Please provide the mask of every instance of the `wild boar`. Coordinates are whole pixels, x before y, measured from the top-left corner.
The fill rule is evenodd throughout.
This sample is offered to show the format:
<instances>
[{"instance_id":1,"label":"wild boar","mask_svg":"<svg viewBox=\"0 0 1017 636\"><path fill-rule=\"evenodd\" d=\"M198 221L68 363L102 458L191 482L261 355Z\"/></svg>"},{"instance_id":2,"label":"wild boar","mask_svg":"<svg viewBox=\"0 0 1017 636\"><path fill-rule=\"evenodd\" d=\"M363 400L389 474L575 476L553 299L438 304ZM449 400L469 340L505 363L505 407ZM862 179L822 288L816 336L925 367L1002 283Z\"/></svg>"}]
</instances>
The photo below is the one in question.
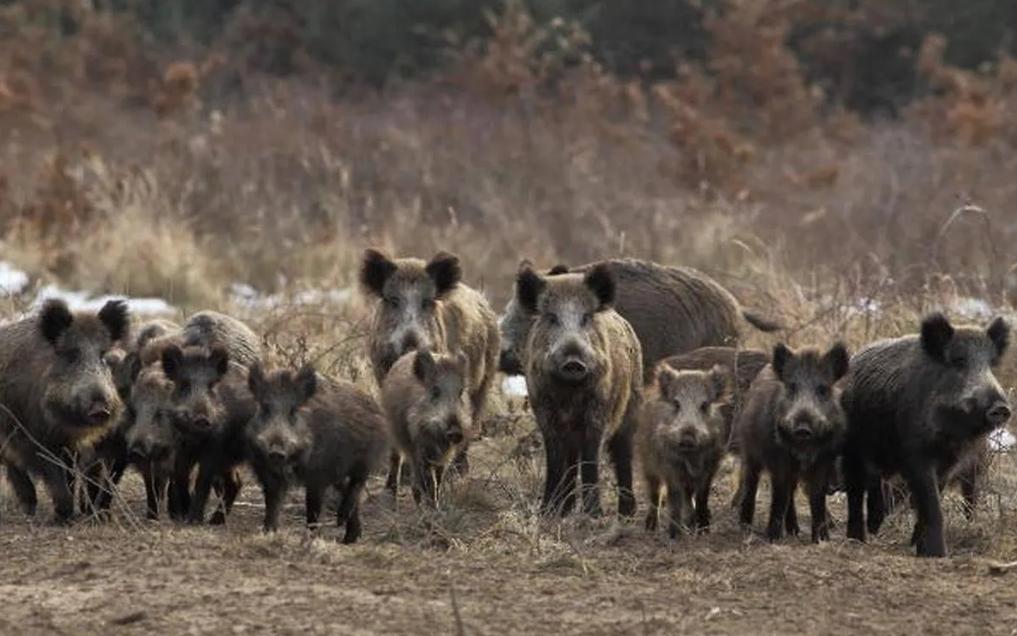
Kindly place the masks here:
<instances>
[{"instance_id":1,"label":"wild boar","mask_svg":"<svg viewBox=\"0 0 1017 636\"><path fill-rule=\"evenodd\" d=\"M364 252L360 273L360 281L367 294L377 299L369 335L369 353L376 380L380 387L392 364L409 351L427 349L435 353L464 353L468 362L467 375L467 391L471 406L471 419L479 422L483 418L490 386L497 371L499 337L496 315L483 295L462 282L462 267L457 256L441 251L428 262L413 258L390 259L379 250L369 249ZM464 474L468 472L467 446L463 445L455 461L457 472ZM392 490L397 475L389 474L389 486Z\"/></svg>"},{"instance_id":2,"label":"wild boar","mask_svg":"<svg viewBox=\"0 0 1017 636\"><path fill-rule=\"evenodd\" d=\"M632 516L636 510L632 486L632 440L642 395L643 375L641 346L632 327L611 307L616 295L614 277L607 265L599 265L582 274L564 274L546 278L525 267L516 281L517 303L534 320L525 349L526 378L533 411L544 440L547 468L542 506L545 514L555 510L567 515L576 505L577 477L581 484L583 510L590 514L600 514L599 459L601 441L607 437L607 449L616 470L620 516Z\"/></svg>"},{"instance_id":3,"label":"wild boar","mask_svg":"<svg viewBox=\"0 0 1017 636\"><path fill-rule=\"evenodd\" d=\"M647 389L641 412L637 444L646 481L650 506L646 521L647 530L656 530L662 496L666 489L670 511L669 532L672 538L694 528L707 531L711 518L708 502L710 489L719 464L724 456L730 433L730 425L721 409L726 402L729 371L720 365L708 371L689 370L677 371L663 363L658 366L656 382Z\"/></svg>"},{"instance_id":4,"label":"wild boar","mask_svg":"<svg viewBox=\"0 0 1017 636\"><path fill-rule=\"evenodd\" d=\"M0 433L3 457L16 492L24 507L33 509L36 500L30 474L41 475L53 501L56 522L66 522L74 516L74 503L65 466L108 434L120 416L123 406L104 356L128 335L130 320L126 302L108 301L97 314L72 313L62 300L47 300L37 315L0 328L0 402L4 407L0 416Z\"/></svg>"},{"instance_id":5,"label":"wild boar","mask_svg":"<svg viewBox=\"0 0 1017 636\"><path fill-rule=\"evenodd\" d=\"M174 495L180 502L191 496L187 522L198 523L203 521L208 498L215 481L221 481L223 490L223 506L212 518L211 523L223 523L241 487L237 468L246 461L247 449L245 428L255 411L255 405L247 387L247 370L237 365L231 365L228 351L222 346L181 348L170 343L162 351L162 370L173 386L166 413L177 430L180 440L176 453L174 486L179 491ZM186 491L193 465L198 465L198 474L192 496Z\"/></svg>"},{"instance_id":6,"label":"wild boar","mask_svg":"<svg viewBox=\"0 0 1017 636\"><path fill-rule=\"evenodd\" d=\"M295 373L283 370L266 374L258 364L250 368L249 388L257 404L257 412L247 428L251 462L263 490L266 506L264 524L265 532L277 530L281 505L290 486L301 483L305 486L305 509L308 527L317 525L325 491L332 486L339 495L336 525L345 527L344 544L356 542L363 531L359 511L359 500L368 477L381 460L387 447L384 418L378 405L370 396L347 382L334 382L318 376L312 367L305 366Z\"/></svg>"},{"instance_id":7,"label":"wild boar","mask_svg":"<svg viewBox=\"0 0 1017 636\"><path fill-rule=\"evenodd\" d=\"M584 274L599 266L607 269L617 283L617 296L613 307L634 329L642 348L642 361L647 383L652 382L652 372L658 362L666 357L691 351L703 347L736 347L746 324L767 332L779 329L779 324L765 320L751 311L743 310L728 291L708 276L691 268L670 267L633 259L615 259L570 269L562 264L553 268L546 275L555 276L570 273ZM526 363L523 355L535 317L518 304L517 295L512 297L499 321L501 340L499 367L502 372L512 375L523 375ZM525 260L520 269L533 269Z\"/></svg>"},{"instance_id":8,"label":"wild boar","mask_svg":"<svg viewBox=\"0 0 1017 636\"><path fill-rule=\"evenodd\" d=\"M405 354L392 366L382 385L382 404L388 417L391 437L395 447L393 456L406 458L412 468L414 499L436 505L444 473L453 459L462 449L473 435L472 414L466 389L468 360L462 352L455 354L434 354L425 349ZM388 487L395 496L397 486L396 480L390 480ZM398 475L398 465L390 468L390 475Z\"/></svg>"},{"instance_id":9,"label":"wild boar","mask_svg":"<svg viewBox=\"0 0 1017 636\"><path fill-rule=\"evenodd\" d=\"M829 539L829 522L826 505L827 486L844 439L846 420L840 401L840 391L836 384L848 371L849 357L844 344L836 343L825 353L813 348L805 348L796 352L779 343L774 349L771 365L763 370L752 383L745 405L736 422L736 433L739 437L742 460L741 510L740 519L745 526L752 523L759 477L764 470L770 474L772 490L767 537L772 541L780 539L786 526L788 534L798 534L799 529L793 496L800 479L804 479L810 503L813 543Z\"/></svg>"},{"instance_id":10,"label":"wild boar","mask_svg":"<svg viewBox=\"0 0 1017 636\"><path fill-rule=\"evenodd\" d=\"M1009 344L1010 324L1002 318L996 318L985 328L953 326L944 314L935 312L922 319L920 333L870 344L853 358L842 398L849 423L843 458L844 481L848 496L848 537L864 542L866 529L863 507L868 493L872 528L878 530L882 512L880 479L900 473L909 487L917 514L913 537L918 556L941 557L946 554L939 485L971 452L976 452L990 432L1005 425L1011 415L1011 405L993 373Z\"/></svg>"}]
</instances>

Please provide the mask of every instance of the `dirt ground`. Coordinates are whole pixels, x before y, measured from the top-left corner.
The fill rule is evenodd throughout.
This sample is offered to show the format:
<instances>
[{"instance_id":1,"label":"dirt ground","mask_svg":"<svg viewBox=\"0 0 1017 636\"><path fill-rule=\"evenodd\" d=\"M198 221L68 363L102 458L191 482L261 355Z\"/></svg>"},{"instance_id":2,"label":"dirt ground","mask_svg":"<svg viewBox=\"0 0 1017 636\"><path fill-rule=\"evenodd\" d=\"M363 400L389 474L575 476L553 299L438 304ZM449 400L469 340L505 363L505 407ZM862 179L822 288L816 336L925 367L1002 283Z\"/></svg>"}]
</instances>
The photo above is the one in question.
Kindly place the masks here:
<instances>
[{"instance_id":1,"label":"dirt ground","mask_svg":"<svg viewBox=\"0 0 1017 636\"><path fill-rule=\"evenodd\" d=\"M475 450L474 471L450 491L444 509L424 516L405 492L395 510L376 479L364 509L365 537L355 546L338 545L336 528L327 527L314 539L302 528L302 493L292 493L283 531L271 537L261 534L262 497L251 479L226 528L184 528L140 518L145 501L138 477L126 478L113 519L102 523L86 520L68 528L45 525L45 506L38 522L23 517L5 495L0 537L3 552L1 633L98 633L527 634L824 633L895 634L1017 634L1017 573L991 575L989 561L1017 559L1014 519L1004 496L1014 492L1010 456L996 462L988 493L974 523L964 521L954 498L947 502L949 559L918 560L906 545L910 520L908 512L896 512L882 535L867 545L846 542L840 524L831 543L813 547L805 536L770 545L757 535L766 518L757 517L755 533L741 530L727 504L734 480L729 468L715 487L713 533L673 541L612 520L573 517L563 522L539 519L534 508L540 485L540 455L530 452L509 461L517 439L511 435L482 442ZM834 496L834 517L843 522L843 498ZM765 514L769 494L762 488L758 508ZM609 510L615 502L608 483L603 497Z\"/></svg>"}]
</instances>

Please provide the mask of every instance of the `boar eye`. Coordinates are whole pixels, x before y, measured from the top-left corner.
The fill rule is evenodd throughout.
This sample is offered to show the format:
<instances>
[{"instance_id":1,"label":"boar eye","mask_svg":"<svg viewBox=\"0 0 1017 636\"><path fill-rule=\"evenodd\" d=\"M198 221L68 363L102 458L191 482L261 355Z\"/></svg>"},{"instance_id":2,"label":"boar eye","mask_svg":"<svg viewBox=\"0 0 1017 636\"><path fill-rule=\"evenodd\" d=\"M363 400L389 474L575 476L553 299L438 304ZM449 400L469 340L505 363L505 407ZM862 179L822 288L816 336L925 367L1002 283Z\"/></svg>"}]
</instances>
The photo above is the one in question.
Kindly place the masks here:
<instances>
[{"instance_id":1,"label":"boar eye","mask_svg":"<svg viewBox=\"0 0 1017 636\"><path fill-rule=\"evenodd\" d=\"M586 313L582 316L582 320L581 323L583 327L589 326L592 320L592 314L590 313Z\"/></svg>"},{"instance_id":2,"label":"boar eye","mask_svg":"<svg viewBox=\"0 0 1017 636\"><path fill-rule=\"evenodd\" d=\"M545 321L551 325L559 325L559 319L557 315L553 313L545 313L544 316Z\"/></svg>"},{"instance_id":3,"label":"boar eye","mask_svg":"<svg viewBox=\"0 0 1017 636\"><path fill-rule=\"evenodd\" d=\"M831 391L828 385L823 384L816 387L816 392L815 390L817 396L824 399L829 397Z\"/></svg>"},{"instance_id":4,"label":"boar eye","mask_svg":"<svg viewBox=\"0 0 1017 636\"><path fill-rule=\"evenodd\" d=\"M389 307L394 308L398 308L400 304L400 299L396 296L384 296L383 302Z\"/></svg>"},{"instance_id":5,"label":"boar eye","mask_svg":"<svg viewBox=\"0 0 1017 636\"><path fill-rule=\"evenodd\" d=\"M797 393L798 391L798 384L794 382L792 382L788 384L788 392L793 395Z\"/></svg>"},{"instance_id":6,"label":"boar eye","mask_svg":"<svg viewBox=\"0 0 1017 636\"><path fill-rule=\"evenodd\" d=\"M189 392L191 388L191 383L186 380L181 380L178 386L180 392L185 393Z\"/></svg>"},{"instance_id":7,"label":"boar eye","mask_svg":"<svg viewBox=\"0 0 1017 636\"><path fill-rule=\"evenodd\" d=\"M955 368L960 369L964 369L967 365L967 358L963 356L958 356L953 358L951 363Z\"/></svg>"},{"instance_id":8,"label":"boar eye","mask_svg":"<svg viewBox=\"0 0 1017 636\"><path fill-rule=\"evenodd\" d=\"M704 401L700 406L700 409L702 413L706 414L709 410L710 404L708 401Z\"/></svg>"},{"instance_id":9,"label":"boar eye","mask_svg":"<svg viewBox=\"0 0 1017 636\"><path fill-rule=\"evenodd\" d=\"M681 403L679 400L674 400L672 403L674 408L676 412L681 412L682 408Z\"/></svg>"},{"instance_id":10,"label":"boar eye","mask_svg":"<svg viewBox=\"0 0 1017 636\"><path fill-rule=\"evenodd\" d=\"M438 400L441 396L441 389L436 386L431 388L430 392L430 396L432 400Z\"/></svg>"},{"instance_id":11,"label":"boar eye","mask_svg":"<svg viewBox=\"0 0 1017 636\"><path fill-rule=\"evenodd\" d=\"M435 300L430 298L425 298L421 300L421 308L425 310L429 310L435 307Z\"/></svg>"}]
</instances>

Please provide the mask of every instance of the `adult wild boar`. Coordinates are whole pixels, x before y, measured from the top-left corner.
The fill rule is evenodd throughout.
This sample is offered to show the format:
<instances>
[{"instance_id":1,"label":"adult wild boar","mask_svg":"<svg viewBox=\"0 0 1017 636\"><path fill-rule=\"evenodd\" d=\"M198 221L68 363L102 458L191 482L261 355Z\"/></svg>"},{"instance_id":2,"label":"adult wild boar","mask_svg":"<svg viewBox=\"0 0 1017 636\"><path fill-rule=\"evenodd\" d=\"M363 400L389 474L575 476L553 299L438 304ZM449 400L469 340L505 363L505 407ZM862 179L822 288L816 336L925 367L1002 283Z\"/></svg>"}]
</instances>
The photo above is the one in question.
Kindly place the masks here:
<instances>
[{"instance_id":1,"label":"adult wild boar","mask_svg":"<svg viewBox=\"0 0 1017 636\"><path fill-rule=\"evenodd\" d=\"M718 366L708 371L690 370L676 371L664 362L658 366L656 381L648 387L641 412L637 444L646 481L650 507L646 520L646 530L656 530L663 489L667 492L670 511L669 535L673 538L694 528L704 531L708 529L711 517L708 504L710 490L720 462L724 456L730 433L730 424L723 413L730 373L726 368Z\"/></svg>"},{"instance_id":2,"label":"adult wild boar","mask_svg":"<svg viewBox=\"0 0 1017 636\"><path fill-rule=\"evenodd\" d=\"M752 523L759 478L764 469L771 475L771 507L766 537L772 541L780 539L784 527L790 535L799 532L794 494L800 479L804 479L810 504L813 542L829 539L829 529L826 505L827 487L844 439L846 420L840 401L840 391L836 384L848 371L849 357L844 345L837 343L824 353L814 348L805 348L795 352L780 343L775 347L771 365L762 371L752 384L743 409L736 422L736 433L739 437L742 460L741 508L740 519L745 526Z\"/></svg>"},{"instance_id":3,"label":"adult wild boar","mask_svg":"<svg viewBox=\"0 0 1017 636\"><path fill-rule=\"evenodd\" d=\"M736 346L746 323L763 331L775 331L779 326L741 308L736 300L725 288L703 273L690 268L665 266L633 259L614 259L570 269L562 265L552 268L547 275L554 276L570 273L586 274L596 267L605 267L617 283L617 295L613 307L630 324L641 342L645 381L650 382L655 365L665 357L687 352L702 347ZM501 340L499 367L505 374L522 375L526 366L524 351L535 318L519 304L516 294L509 302L499 321ZM520 269L531 269L530 264L524 260Z\"/></svg>"},{"instance_id":4,"label":"adult wild boar","mask_svg":"<svg viewBox=\"0 0 1017 636\"><path fill-rule=\"evenodd\" d=\"M127 336L130 322L127 306L123 301L108 301L97 314L72 313L62 300L48 300L37 315L0 328L0 445L15 492L27 512L34 512L36 495L30 474L41 476L53 501L56 521L65 522L74 515L74 503L65 464L108 434L119 417L123 406L105 357L115 344Z\"/></svg>"},{"instance_id":5,"label":"adult wild boar","mask_svg":"<svg viewBox=\"0 0 1017 636\"><path fill-rule=\"evenodd\" d=\"M391 438L395 446L392 456L397 464L390 466L390 475L398 475L398 463L400 455L408 461L412 469L414 498L419 504L422 500L435 505L443 475L450 462L466 445L473 434L472 415L466 391L467 361L465 354L433 354L427 349L406 354L394 364L382 384L382 403L388 417ZM387 487L396 495L397 481L391 480Z\"/></svg>"},{"instance_id":6,"label":"adult wild boar","mask_svg":"<svg viewBox=\"0 0 1017 636\"><path fill-rule=\"evenodd\" d=\"M496 370L499 345L497 318L482 294L461 282L462 270L457 256L443 252L437 254L428 262L413 258L391 260L379 251L369 248L364 254L360 275L361 283L366 291L378 299L369 336L369 355L379 387L392 365L408 351L427 349L435 353L465 353L468 364L468 378L467 389L474 417L480 417Z\"/></svg>"},{"instance_id":7,"label":"adult wild boar","mask_svg":"<svg viewBox=\"0 0 1017 636\"><path fill-rule=\"evenodd\" d=\"M516 281L517 303L534 320L525 349L527 386L536 420L543 436L547 465L543 504L544 513L557 509L567 515L575 506L578 477L581 484L583 510L591 514L600 513L599 480L599 456L602 439L607 436L607 449L616 470L620 515L629 516L636 512L632 484L632 438L640 405L643 380L641 344L629 323L611 308L615 295L615 282L609 267L600 265L583 274L565 274L545 278L524 267Z\"/></svg>"},{"instance_id":8,"label":"adult wild boar","mask_svg":"<svg viewBox=\"0 0 1017 636\"><path fill-rule=\"evenodd\" d=\"M985 328L953 326L944 314L934 312L922 320L920 333L874 343L854 356L842 399L849 423L843 458L844 483L848 494L848 537L864 541L866 528L864 510L867 485L872 529L877 531L883 508L879 478L900 473L909 486L917 516L913 537L918 556L940 557L946 554L939 485L978 449L987 435L1010 420L1011 407L993 372L1008 347L1011 326L1002 318L996 318Z\"/></svg>"},{"instance_id":9,"label":"adult wild boar","mask_svg":"<svg viewBox=\"0 0 1017 636\"><path fill-rule=\"evenodd\" d=\"M333 487L338 494L337 526L345 526L344 544L354 543L363 532L359 512L359 500L368 477L381 460L387 445L384 417L374 399L350 383L332 381L318 376L312 367L306 366L295 373L288 370L265 373L258 364L250 368L249 388L257 404L257 412L246 430L251 462L263 490L266 504L264 527L266 531L276 531L283 501L290 486L301 483L305 486L305 508L307 525L312 527L317 524L326 490Z\"/></svg>"},{"instance_id":10,"label":"adult wild boar","mask_svg":"<svg viewBox=\"0 0 1017 636\"><path fill-rule=\"evenodd\" d=\"M482 294L462 283L462 269L457 256L441 251L428 262L413 258L390 259L378 250L368 249L364 252L359 279L367 293L377 299L369 337L369 353L376 380L379 386L394 363L408 351L427 349L436 353L465 353L467 360L467 389L474 422L482 419L490 387L497 370L499 339L496 316ZM455 462L457 471L464 474L468 471L467 447L463 446ZM389 474L389 488L393 489L397 475Z\"/></svg>"}]
</instances>

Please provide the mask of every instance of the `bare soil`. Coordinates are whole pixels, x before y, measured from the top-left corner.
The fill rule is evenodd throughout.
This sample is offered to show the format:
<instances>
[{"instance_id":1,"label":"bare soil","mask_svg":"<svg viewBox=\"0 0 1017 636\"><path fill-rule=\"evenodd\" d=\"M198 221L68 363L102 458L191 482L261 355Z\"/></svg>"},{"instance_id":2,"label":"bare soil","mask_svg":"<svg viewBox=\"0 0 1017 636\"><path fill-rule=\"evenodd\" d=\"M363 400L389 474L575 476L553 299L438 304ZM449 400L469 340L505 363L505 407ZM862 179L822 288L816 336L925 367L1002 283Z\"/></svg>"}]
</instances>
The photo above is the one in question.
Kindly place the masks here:
<instances>
[{"instance_id":1,"label":"bare soil","mask_svg":"<svg viewBox=\"0 0 1017 636\"><path fill-rule=\"evenodd\" d=\"M395 510L376 479L364 508L365 536L357 546L340 546L336 529L329 526L313 537L302 527L302 493L292 493L282 531L271 537L261 534L262 497L251 479L226 527L185 527L141 519L145 497L135 475L126 478L112 520L84 520L69 528L45 525L46 506L37 522L25 518L5 496L0 534L5 611L0 614L0 633L93 633L528 634L823 633L896 634L1017 634L1017 574L990 575L989 561L1016 559L1013 519L1001 493L1012 492L1012 458L995 462L989 493L974 523L963 520L954 497L948 501L950 559L918 560L906 544L911 516L904 510L893 515L882 535L865 546L844 540L841 524L830 543L814 547L804 535L771 546L759 536L768 506L768 492L760 492L755 532L741 529L727 503L734 483L730 466L716 486L713 532L670 542L664 534L648 535L639 523L623 526L610 517L543 520L533 512L540 483L539 454L506 461L517 440L511 436L484 441L476 448L473 474L452 488L440 512L420 513L405 492ZM843 522L843 497L834 496L834 515ZM605 484L605 504L614 506L611 484ZM803 528L808 528L807 507L799 500Z\"/></svg>"}]
</instances>

